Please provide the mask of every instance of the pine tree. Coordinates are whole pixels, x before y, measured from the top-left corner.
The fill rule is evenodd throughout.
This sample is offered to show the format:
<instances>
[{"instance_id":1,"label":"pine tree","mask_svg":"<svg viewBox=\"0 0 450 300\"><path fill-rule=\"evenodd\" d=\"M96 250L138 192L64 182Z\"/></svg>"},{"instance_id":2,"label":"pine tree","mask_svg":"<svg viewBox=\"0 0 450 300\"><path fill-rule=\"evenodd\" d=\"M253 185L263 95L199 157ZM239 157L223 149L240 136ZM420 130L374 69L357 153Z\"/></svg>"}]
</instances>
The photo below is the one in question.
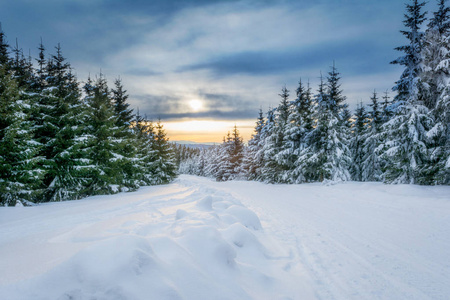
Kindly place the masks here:
<instances>
[{"instance_id":1,"label":"pine tree","mask_svg":"<svg viewBox=\"0 0 450 300\"><path fill-rule=\"evenodd\" d=\"M352 179L356 181L363 181L364 179L363 173L365 172L364 165L364 159L367 155L364 143L367 139L367 131L368 115L362 103L360 103L357 107L355 115L355 120L353 121L352 132L352 136L350 148L352 153L352 162L350 170L351 171Z\"/></svg>"},{"instance_id":2,"label":"pine tree","mask_svg":"<svg viewBox=\"0 0 450 300\"><path fill-rule=\"evenodd\" d=\"M155 165L155 178L158 178L156 184L168 183L175 178L175 166L173 153L164 129L162 124L159 119L156 125L156 130L154 143L154 147L156 154L158 158Z\"/></svg>"},{"instance_id":3,"label":"pine tree","mask_svg":"<svg viewBox=\"0 0 450 300\"><path fill-rule=\"evenodd\" d=\"M117 154L121 156L120 165L119 167L121 170L123 182L127 189L134 190L138 188L140 184L139 173L140 173L136 159L137 153L138 151L136 147L137 143L135 134L131 126L132 119L134 118L133 111L128 107L130 106L127 102L128 96L124 88L120 79L116 79L114 83L115 88L111 90L112 99L112 103L114 107L114 113L116 121L115 128L116 136L113 137L118 141L119 147L117 150Z\"/></svg>"},{"instance_id":4,"label":"pine tree","mask_svg":"<svg viewBox=\"0 0 450 300\"><path fill-rule=\"evenodd\" d=\"M147 185L153 185L158 183L159 178L155 176L155 171L157 167L157 154L154 148L155 138L154 140L155 133L153 123L140 116L138 109L133 122L133 127L132 127L136 137L136 147L137 151L136 155L135 166L136 171L135 177L137 177L140 185L142 186Z\"/></svg>"},{"instance_id":5,"label":"pine tree","mask_svg":"<svg viewBox=\"0 0 450 300\"><path fill-rule=\"evenodd\" d=\"M371 99L372 103L370 105L372 109L369 116L370 120L368 123L368 129L366 133L363 137L363 151L364 155L362 165L362 181L376 181L380 180L381 172L384 164L380 157L378 152L378 148L381 143L381 127L383 123L383 117L379 107L378 98L376 91L375 90Z\"/></svg>"},{"instance_id":6,"label":"pine tree","mask_svg":"<svg viewBox=\"0 0 450 300\"><path fill-rule=\"evenodd\" d=\"M85 86L87 96L85 100L88 106L89 142L88 153L93 165L92 171L89 175L90 179L88 190L88 194L108 194L120 191L124 182L122 171L120 168L123 158L118 152L121 150L120 140L115 138L118 134L118 130L116 126L116 119L114 113L114 108L110 96L110 92L105 79L101 73L92 87L89 85Z\"/></svg>"},{"instance_id":7,"label":"pine tree","mask_svg":"<svg viewBox=\"0 0 450 300\"><path fill-rule=\"evenodd\" d=\"M6 40L6 36L4 32L2 30L1 21L0 23L0 67L1 65L4 69L4 73L5 72L9 71L10 63L9 52L8 54L9 45Z\"/></svg>"},{"instance_id":8,"label":"pine tree","mask_svg":"<svg viewBox=\"0 0 450 300\"><path fill-rule=\"evenodd\" d=\"M447 87L440 96L437 103L435 111L435 125L427 133L428 140L431 145L430 150L430 163L422 168L420 183L429 184L443 184L450 185L450 87Z\"/></svg>"},{"instance_id":9,"label":"pine tree","mask_svg":"<svg viewBox=\"0 0 450 300\"><path fill-rule=\"evenodd\" d=\"M297 169L301 170L307 182L314 181L322 181L328 177L325 167L327 156L326 149L327 145L329 120L330 115L328 106L329 106L325 89L325 83L321 74L318 93L315 97L316 108L313 114L313 118L315 121L313 128L307 137L308 144L300 153L296 163Z\"/></svg>"},{"instance_id":10,"label":"pine tree","mask_svg":"<svg viewBox=\"0 0 450 300\"><path fill-rule=\"evenodd\" d=\"M450 76L449 67L450 69L450 15L449 17L450 9L446 4L447 0L439 0L438 3L439 8L438 11L434 12L434 16L428 24L427 29L423 38L423 47L422 51L423 63L421 76L421 80L424 85L424 96L425 106L431 110L435 108L439 97L443 92L449 82Z\"/></svg>"},{"instance_id":11,"label":"pine tree","mask_svg":"<svg viewBox=\"0 0 450 300\"><path fill-rule=\"evenodd\" d=\"M120 78L117 78L114 83L115 87L116 88L112 89L114 108L117 121L116 125L120 127L124 127L125 126L129 127L133 118L133 111L128 107L131 106L127 103L128 95L125 93L127 92L123 87L122 82Z\"/></svg>"},{"instance_id":12,"label":"pine tree","mask_svg":"<svg viewBox=\"0 0 450 300\"><path fill-rule=\"evenodd\" d=\"M271 160L274 158L266 156L266 150L269 148L268 145L271 141L270 137L271 137L273 133L273 129L275 125L275 120L274 113L275 109L269 108L267 114L266 121L264 126L261 130L260 140L258 144L258 150L256 154L258 161L261 161L262 165L259 176L257 180L261 181L265 181L267 182L271 175L270 170L266 166L269 160Z\"/></svg>"},{"instance_id":13,"label":"pine tree","mask_svg":"<svg viewBox=\"0 0 450 300\"><path fill-rule=\"evenodd\" d=\"M263 146L261 146L262 140L262 131L265 125L265 120L262 109L260 109L258 118L256 123L255 130L251 138L248 143L248 147L245 147L245 150L243 162L243 177L247 178L247 180L255 180L260 177L261 173L261 169L264 163L263 156L258 154Z\"/></svg>"},{"instance_id":14,"label":"pine tree","mask_svg":"<svg viewBox=\"0 0 450 300\"><path fill-rule=\"evenodd\" d=\"M16 80L20 88L24 87L22 88L27 92L29 92L31 87L35 81L35 77L31 58L25 58L23 51L19 46L16 38L16 46L12 49L13 54L13 58L11 62L11 71L13 72L15 80Z\"/></svg>"},{"instance_id":15,"label":"pine tree","mask_svg":"<svg viewBox=\"0 0 450 300\"><path fill-rule=\"evenodd\" d=\"M423 71L421 78L426 87L425 94L425 104L431 111L434 123L432 128L427 133L427 144L429 151L429 159L428 163L421 166L420 175L417 182L425 184L449 184L449 164L447 164L450 150L448 139L449 139L448 122L449 99L450 63L450 9L446 4L447 0L440 0L438 3L438 11L434 12L434 16L429 22L424 41L423 53L424 61Z\"/></svg>"},{"instance_id":16,"label":"pine tree","mask_svg":"<svg viewBox=\"0 0 450 300\"><path fill-rule=\"evenodd\" d=\"M413 4L406 4L407 15L406 13L405 16L404 25L410 30L402 30L401 33L408 39L409 44L394 49L405 53L405 55L391 62L391 64L398 64L406 67L405 68L399 80L394 87L393 90L398 92L393 101L396 107L410 101L411 94L419 97L423 89L422 83L419 76L421 72L422 62L422 49L423 47L422 42L424 33L420 31L420 26L426 19L425 17L426 13L421 11L425 5L425 1L420 3L418 0L411 0Z\"/></svg>"},{"instance_id":17,"label":"pine tree","mask_svg":"<svg viewBox=\"0 0 450 300\"><path fill-rule=\"evenodd\" d=\"M243 160L244 152L244 146L243 139L240 135L236 125L235 125L232 132L232 146L231 150L232 150L230 158L230 162L233 170L233 177L235 177L240 173L241 169L241 165Z\"/></svg>"},{"instance_id":18,"label":"pine tree","mask_svg":"<svg viewBox=\"0 0 450 300\"><path fill-rule=\"evenodd\" d=\"M409 40L409 45L396 48L397 50L405 52L405 56L393 61L392 63L404 65L405 69L400 79L394 88L397 92L397 96L394 98L395 116L383 125L384 141L382 147L383 156L387 163L383 176L385 182L400 183L416 183L421 174L420 170L423 170L429 162L426 135L427 132L431 127L434 121L430 118L428 109L423 105L424 91L420 76L422 60L421 54L423 33L419 31L421 25L425 20L425 13L420 12L425 3L420 3L416 0L410 5L406 5L408 14L406 14L404 24L411 31L401 31Z\"/></svg>"},{"instance_id":19,"label":"pine tree","mask_svg":"<svg viewBox=\"0 0 450 300\"><path fill-rule=\"evenodd\" d=\"M350 180L350 175L349 171L351 159L351 154L349 148L347 120L343 119L344 112L347 107L343 93L340 87L340 79L339 74L334 64L331 70L328 74L326 88L322 79L319 88L319 93L316 98L318 108L316 113L317 125L311 133L310 146L300 156L298 165L303 168L308 175L308 179L321 181L325 180L340 181Z\"/></svg>"},{"instance_id":20,"label":"pine tree","mask_svg":"<svg viewBox=\"0 0 450 300\"><path fill-rule=\"evenodd\" d=\"M38 155L40 145L33 140L33 134L31 125L25 113L26 109L29 104L21 98L22 93L17 83L12 76L8 73L3 65L0 65L0 204L14 206L17 202L26 203L38 201L36 196L39 189L44 172L39 166L40 158Z\"/></svg>"},{"instance_id":21,"label":"pine tree","mask_svg":"<svg viewBox=\"0 0 450 300\"><path fill-rule=\"evenodd\" d=\"M284 159L290 155L282 150L286 142L285 131L289 120L290 114L289 89L288 91L285 85L279 95L281 98L280 103L275 110L273 127L270 130L270 136L267 137L265 143L264 155L265 159L264 173L265 181L273 183L277 183L282 182L288 169L289 169L287 161ZM286 151L290 151L287 148Z\"/></svg>"},{"instance_id":22,"label":"pine tree","mask_svg":"<svg viewBox=\"0 0 450 300\"><path fill-rule=\"evenodd\" d=\"M46 67L46 82L40 94L40 100L36 101L39 111L38 118L43 123L37 123L36 137L43 145L42 155L46 157L45 165L47 171L44 183L46 187L45 200L56 201L80 198L86 196L85 186L88 180L88 170L90 162L85 149L87 145L86 118L86 108L80 100L81 96L76 77L72 73L70 65L63 56L59 43L55 55L52 55Z\"/></svg>"},{"instance_id":23,"label":"pine tree","mask_svg":"<svg viewBox=\"0 0 450 300\"><path fill-rule=\"evenodd\" d=\"M285 174L284 182L295 183L300 183L306 180L305 179L302 170L295 165L301 151L307 147L307 138L313 127L312 111L313 111L312 105L311 92L309 84L304 88L300 79L299 86L296 91L297 97L291 104L292 111L286 126L285 137L283 148L283 163L287 166L288 170Z\"/></svg>"}]
</instances>

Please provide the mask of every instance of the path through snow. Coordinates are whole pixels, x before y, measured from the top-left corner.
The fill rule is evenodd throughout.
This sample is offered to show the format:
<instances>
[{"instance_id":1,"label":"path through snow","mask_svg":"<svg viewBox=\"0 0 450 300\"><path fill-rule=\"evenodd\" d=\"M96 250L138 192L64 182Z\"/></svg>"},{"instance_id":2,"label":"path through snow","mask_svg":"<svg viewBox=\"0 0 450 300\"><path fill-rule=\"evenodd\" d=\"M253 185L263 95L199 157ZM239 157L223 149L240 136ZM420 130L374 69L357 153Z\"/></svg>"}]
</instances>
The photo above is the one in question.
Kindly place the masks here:
<instances>
[{"instance_id":1,"label":"path through snow","mask_svg":"<svg viewBox=\"0 0 450 300\"><path fill-rule=\"evenodd\" d=\"M144 188L134 193L124 193L111 196L99 196L77 201L44 204L36 207L0 208L0 299L56 299L60 300L103 299L143 299L305 299L315 299L308 277L296 260L290 248L283 248L263 230L256 214L245 207L226 190L218 189L209 180L183 176L171 185Z\"/></svg>"}]
</instances>

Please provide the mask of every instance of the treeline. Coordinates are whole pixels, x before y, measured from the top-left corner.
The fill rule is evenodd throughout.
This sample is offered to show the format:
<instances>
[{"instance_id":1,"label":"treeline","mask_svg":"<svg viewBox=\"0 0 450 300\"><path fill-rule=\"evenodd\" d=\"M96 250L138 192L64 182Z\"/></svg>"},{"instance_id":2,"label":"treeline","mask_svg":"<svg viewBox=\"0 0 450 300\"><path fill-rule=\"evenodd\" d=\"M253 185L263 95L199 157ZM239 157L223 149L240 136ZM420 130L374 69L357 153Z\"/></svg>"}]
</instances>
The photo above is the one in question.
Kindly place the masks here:
<instances>
[{"instance_id":1,"label":"treeline","mask_svg":"<svg viewBox=\"0 0 450 300\"><path fill-rule=\"evenodd\" d=\"M62 54L61 47L57 45L55 54L46 57L44 44L40 43L38 58L25 57L22 50L17 46L11 49L6 40L5 35L0 28L0 205L15 205L19 200L22 204L73 199L78 199L89 195L108 194L136 189L140 186L165 183L170 181L175 175L175 165L173 161L173 152L161 123L153 123L131 110L127 101L128 96L120 79L116 79L113 88L109 89L106 78L101 74L94 79L90 78L82 86L73 73L70 65Z\"/></svg>"},{"instance_id":2,"label":"treeline","mask_svg":"<svg viewBox=\"0 0 450 300\"><path fill-rule=\"evenodd\" d=\"M334 64L326 78L322 78L314 95L309 84L300 81L293 100L289 100L289 91L283 86L280 104L265 115L260 111L254 133L247 147L243 147L237 129L219 146L204 150L181 163L180 172L214 177L218 180L242 178L273 183L298 183L330 180L335 181L382 181L388 183L412 183L429 185L450 183L450 37L449 8L444 0L438 0L438 11L433 13L425 32L420 31L427 13L422 12L425 3L413 0L406 7L407 11L404 22L406 30L400 32L408 39L408 44L395 49L405 54L392 62L405 67L404 71L392 89L397 93L391 102L387 93L381 97L374 91L368 106L358 105L355 114L350 113L340 85L340 76Z\"/></svg>"}]
</instances>

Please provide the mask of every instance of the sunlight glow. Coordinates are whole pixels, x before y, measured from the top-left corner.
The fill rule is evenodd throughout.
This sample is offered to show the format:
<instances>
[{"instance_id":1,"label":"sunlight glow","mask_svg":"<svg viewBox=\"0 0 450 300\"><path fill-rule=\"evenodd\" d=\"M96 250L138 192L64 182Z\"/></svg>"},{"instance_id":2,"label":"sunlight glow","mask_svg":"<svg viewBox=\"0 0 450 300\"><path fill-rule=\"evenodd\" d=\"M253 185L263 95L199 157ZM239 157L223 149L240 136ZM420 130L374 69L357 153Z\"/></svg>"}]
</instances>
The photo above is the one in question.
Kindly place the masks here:
<instances>
[{"instance_id":1,"label":"sunlight glow","mask_svg":"<svg viewBox=\"0 0 450 300\"><path fill-rule=\"evenodd\" d=\"M195 99L189 101L189 105L193 111L197 112L198 111L203 107L203 105L202 101Z\"/></svg>"},{"instance_id":2,"label":"sunlight glow","mask_svg":"<svg viewBox=\"0 0 450 300\"><path fill-rule=\"evenodd\" d=\"M202 120L191 120L187 121L170 121L164 122L164 127L171 141L181 140L185 140L197 142L214 142L221 143L224 136L226 136L227 132L233 129L235 122L233 121L224 121ZM236 120L236 124L241 135L245 141L249 139L254 129L254 120Z\"/></svg>"}]
</instances>

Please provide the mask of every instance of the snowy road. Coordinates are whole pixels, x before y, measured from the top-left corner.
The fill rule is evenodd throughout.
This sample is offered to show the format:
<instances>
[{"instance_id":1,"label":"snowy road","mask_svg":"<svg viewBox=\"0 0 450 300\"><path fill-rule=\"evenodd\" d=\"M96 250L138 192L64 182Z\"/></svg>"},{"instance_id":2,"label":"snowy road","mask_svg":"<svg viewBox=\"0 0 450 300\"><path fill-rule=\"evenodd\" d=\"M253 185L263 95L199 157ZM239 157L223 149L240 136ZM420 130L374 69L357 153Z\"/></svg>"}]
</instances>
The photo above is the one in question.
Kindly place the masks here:
<instances>
[{"instance_id":1,"label":"snowy road","mask_svg":"<svg viewBox=\"0 0 450 300\"><path fill-rule=\"evenodd\" d=\"M171 185L143 188L137 192L95 197L77 201L46 204L29 208L0 208L0 298L9 300L28 299L128 299L330 299L450 299L450 187L393 186L373 183L350 183L326 186L320 184L288 185L269 185L253 182L217 182L193 176L181 176Z\"/></svg>"}]
</instances>

